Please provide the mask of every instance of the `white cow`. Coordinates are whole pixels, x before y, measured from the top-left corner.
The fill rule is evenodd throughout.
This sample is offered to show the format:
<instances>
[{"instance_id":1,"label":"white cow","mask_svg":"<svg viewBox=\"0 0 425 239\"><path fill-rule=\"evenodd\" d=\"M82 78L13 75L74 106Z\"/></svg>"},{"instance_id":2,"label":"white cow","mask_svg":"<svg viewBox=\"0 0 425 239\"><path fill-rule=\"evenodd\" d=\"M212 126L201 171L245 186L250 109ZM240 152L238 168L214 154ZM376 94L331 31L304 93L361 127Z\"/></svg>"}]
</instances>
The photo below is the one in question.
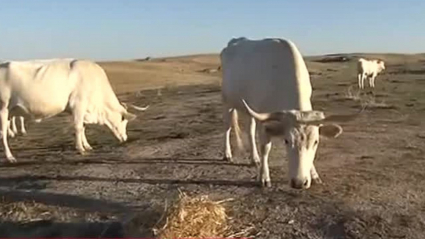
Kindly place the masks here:
<instances>
[{"instance_id":1,"label":"white cow","mask_svg":"<svg viewBox=\"0 0 425 239\"><path fill-rule=\"evenodd\" d=\"M251 159L259 168L258 180L265 186L270 187L271 183L268 164L268 158L272 143L271 138L276 136L284 138L289 158L289 174L291 188L309 188L312 180L317 183L321 181L313 163L319 140L319 134L329 137L336 137L342 133L342 128L335 124L323 124L327 121L346 121L352 119L352 116L342 116L325 117L321 111L313 111L311 101L312 89L308 71L302 56L295 45L291 41L280 39L249 40L245 38L231 40L220 54L223 74L222 93L224 108L224 121L226 130L224 142L225 159L232 161L232 155L230 141L230 135L233 124L238 142L241 142L237 117L237 110L246 113L250 116L249 138ZM256 127L257 123L260 143L261 161L256 148L255 139Z\"/></svg>"},{"instance_id":2,"label":"white cow","mask_svg":"<svg viewBox=\"0 0 425 239\"><path fill-rule=\"evenodd\" d=\"M358 83L360 89L364 89L364 80L369 77L369 87L375 88L375 79L379 73L385 70L385 65L384 61L380 60L367 60L363 58L360 58L357 63Z\"/></svg>"},{"instance_id":3,"label":"white cow","mask_svg":"<svg viewBox=\"0 0 425 239\"><path fill-rule=\"evenodd\" d=\"M84 124L97 124L106 125L121 142L127 141L126 127L128 122L135 119L136 115L129 113L125 104L120 103L113 90L103 69L96 63L85 60L63 59L53 59L51 60L13 61L0 64L0 115L3 145L6 156L9 162L17 162L9 148L7 138L8 117L19 116L32 119L39 122L43 119L51 117L65 111L72 114L76 133L76 148L82 155L87 150L92 149L86 139ZM148 108L131 106L137 110L143 111Z\"/></svg>"}]
</instances>

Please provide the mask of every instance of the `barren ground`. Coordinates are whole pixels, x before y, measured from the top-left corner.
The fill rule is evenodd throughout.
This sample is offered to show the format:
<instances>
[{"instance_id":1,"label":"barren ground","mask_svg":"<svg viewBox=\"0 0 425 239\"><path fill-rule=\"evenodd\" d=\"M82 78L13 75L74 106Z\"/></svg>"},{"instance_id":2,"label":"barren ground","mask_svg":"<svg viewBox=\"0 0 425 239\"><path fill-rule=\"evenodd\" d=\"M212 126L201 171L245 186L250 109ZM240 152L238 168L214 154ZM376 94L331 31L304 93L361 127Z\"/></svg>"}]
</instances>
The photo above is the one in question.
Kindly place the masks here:
<instances>
[{"instance_id":1,"label":"barren ground","mask_svg":"<svg viewBox=\"0 0 425 239\"><path fill-rule=\"evenodd\" d=\"M10 139L11 148L19 162L15 164L1 163L0 168L0 196L4 198L0 203L0 233L2 237L49 236L75 237L122 236L121 228L125 227L129 236L153 237L151 229L163 213L165 207L180 190L192 195L207 194L214 199L235 198L226 204L236 231L255 226L249 234L257 238L425 238L425 160L424 155L425 125L422 120L425 115L425 55L404 55L390 54L365 56L385 59L387 68L386 72L378 76L375 89L358 92L355 70L355 59L362 54L352 54L353 60L345 62L316 62L322 57L306 58L314 89L313 106L328 113L354 113L364 104L368 106L363 115L351 122L342 124L344 132L338 139L322 139L316 158L316 166L324 184L316 185L306 191L293 190L288 187L285 151L281 142L275 141L270 157L272 188L262 189L255 182L256 169L250 165L246 153L236 155L236 163L223 162L222 141L223 133L220 90L220 72L201 71L205 69L216 69L219 64L217 55L206 55L127 62L106 62L102 63L120 100L138 105L151 105L148 111L138 114L138 119L128 125L129 141L121 146L106 127L89 126L87 132L88 140L96 150L86 156L79 156L74 149L74 135L69 116L65 114L49 119L39 124L27 122L28 135Z\"/></svg>"}]
</instances>

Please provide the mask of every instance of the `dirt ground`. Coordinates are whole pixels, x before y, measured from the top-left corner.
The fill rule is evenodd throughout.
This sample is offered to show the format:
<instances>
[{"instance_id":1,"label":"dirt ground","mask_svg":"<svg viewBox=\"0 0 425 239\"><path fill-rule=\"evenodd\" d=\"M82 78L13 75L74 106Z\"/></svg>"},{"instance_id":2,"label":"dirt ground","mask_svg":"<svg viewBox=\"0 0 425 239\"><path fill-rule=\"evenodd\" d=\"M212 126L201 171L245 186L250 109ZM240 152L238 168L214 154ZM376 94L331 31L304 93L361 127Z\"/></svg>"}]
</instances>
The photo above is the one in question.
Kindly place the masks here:
<instances>
[{"instance_id":1,"label":"dirt ground","mask_svg":"<svg viewBox=\"0 0 425 239\"><path fill-rule=\"evenodd\" d=\"M126 62L102 62L113 86L121 101L151 107L128 126L129 141L120 145L106 127L88 126L87 137L95 150L87 156L79 156L74 148L74 134L69 115L62 114L38 124L29 121L27 125L28 135L10 139L11 148L18 160L17 164L6 164L3 152L0 173L0 233L0 237L99 237L118 237L122 236L153 237L152 228L160 218L167 204L181 191L194 195L206 194L217 200L231 198L235 200L226 203L235 231L253 227L247 234L254 238L425 238L425 160L424 155L425 125L422 120L425 116L425 55L403 55L391 54L373 55L349 54L346 62L321 61L332 56L308 57L307 62L313 87L313 107L328 113L354 113L363 105L368 106L363 114L353 121L341 124L345 132L338 138L321 140L316 159L316 167L324 183L305 191L289 189L286 157L282 142L275 140L270 157L272 188L261 189L255 181L256 169L248 163L248 152L236 154L236 164L222 161L223 126L221 113L220 72L216 72L219 62L217 55L205 55ZM377 57L385 60L387 70L376 79L376 88L358 91L356 76L356 60L358 56Z\"/></svg>"}]
</instances>

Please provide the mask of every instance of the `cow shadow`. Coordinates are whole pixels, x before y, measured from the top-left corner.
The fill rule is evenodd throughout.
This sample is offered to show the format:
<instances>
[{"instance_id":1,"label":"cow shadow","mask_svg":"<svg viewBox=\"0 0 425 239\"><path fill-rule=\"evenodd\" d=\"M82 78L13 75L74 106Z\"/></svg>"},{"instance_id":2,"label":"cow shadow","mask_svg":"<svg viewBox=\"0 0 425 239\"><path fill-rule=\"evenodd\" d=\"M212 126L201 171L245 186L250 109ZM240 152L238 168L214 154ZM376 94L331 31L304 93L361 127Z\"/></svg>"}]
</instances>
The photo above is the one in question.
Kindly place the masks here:
<instances>
[{"instance_id":1,"label":"cow shadow","mask_svg":"<svg viewBox=\"0 0 425 239\"><path fill-rule=\"evenodd\" d=\"M80 196L34 191L28 192L16 190L8 190L0 189L0 196L4 201L11 202L33 202L51 206L73 208L80 211L106 213L110 215L115 215L117 219L113 219L94 221L85 221L85 219L73 219L69 222L56 221L52 219L26 222L24 221L18 221L4 220L0 221L0 237L5 238L23 238L27 237L46 238L52 237L57 238L71 237L76 238L119 238L132 236L143 237L153 237L152 227L157 223L163 212L147 205L136 207L127 205L120 203L88 198Z\"/></svg>"}]
</instances>

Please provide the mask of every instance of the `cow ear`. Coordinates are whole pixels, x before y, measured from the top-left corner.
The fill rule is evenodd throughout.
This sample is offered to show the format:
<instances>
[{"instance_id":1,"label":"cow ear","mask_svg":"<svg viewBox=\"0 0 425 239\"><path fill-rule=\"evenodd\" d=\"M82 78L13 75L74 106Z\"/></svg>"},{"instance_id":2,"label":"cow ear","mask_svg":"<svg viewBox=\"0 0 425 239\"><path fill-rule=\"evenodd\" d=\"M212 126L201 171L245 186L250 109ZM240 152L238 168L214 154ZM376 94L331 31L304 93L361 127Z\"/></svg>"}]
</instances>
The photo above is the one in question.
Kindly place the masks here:
<instances>
[{"instance_id":1,"label":"cow ear","mask_svg":"<svg viewBox=\"0 0 425 239\"><path fill-rule=\"evenodd\" d=\"M342 127L336 124L326 124L324 125L319 125L319 135L324 136L328 138L337 138L343 131Z\"/></svg>"},{"instance_id":2,"label":"cow ear","mask_svg":"<svg viewBox=\"0 0 425 239\"><path fill-rule=\"evenodd\" d=\"M128 112L124 112L122 116L123 116L123 118L129 121L131 121L135 119L136 119L137 116L133 114Z\"/></svg>"},{"instance_id":3,"label":"cow ear","mask_svg":"<svg viewBox=\"0 0 425 239\"><path fill-rule=\"evenodd\" d=\"M287 128L285 122L284 122L277 120L267 120L263 122L263 126L265 129L265 131L268 135L273 137L282 136L285 134Z\"/></svg>"}]
</instances>

